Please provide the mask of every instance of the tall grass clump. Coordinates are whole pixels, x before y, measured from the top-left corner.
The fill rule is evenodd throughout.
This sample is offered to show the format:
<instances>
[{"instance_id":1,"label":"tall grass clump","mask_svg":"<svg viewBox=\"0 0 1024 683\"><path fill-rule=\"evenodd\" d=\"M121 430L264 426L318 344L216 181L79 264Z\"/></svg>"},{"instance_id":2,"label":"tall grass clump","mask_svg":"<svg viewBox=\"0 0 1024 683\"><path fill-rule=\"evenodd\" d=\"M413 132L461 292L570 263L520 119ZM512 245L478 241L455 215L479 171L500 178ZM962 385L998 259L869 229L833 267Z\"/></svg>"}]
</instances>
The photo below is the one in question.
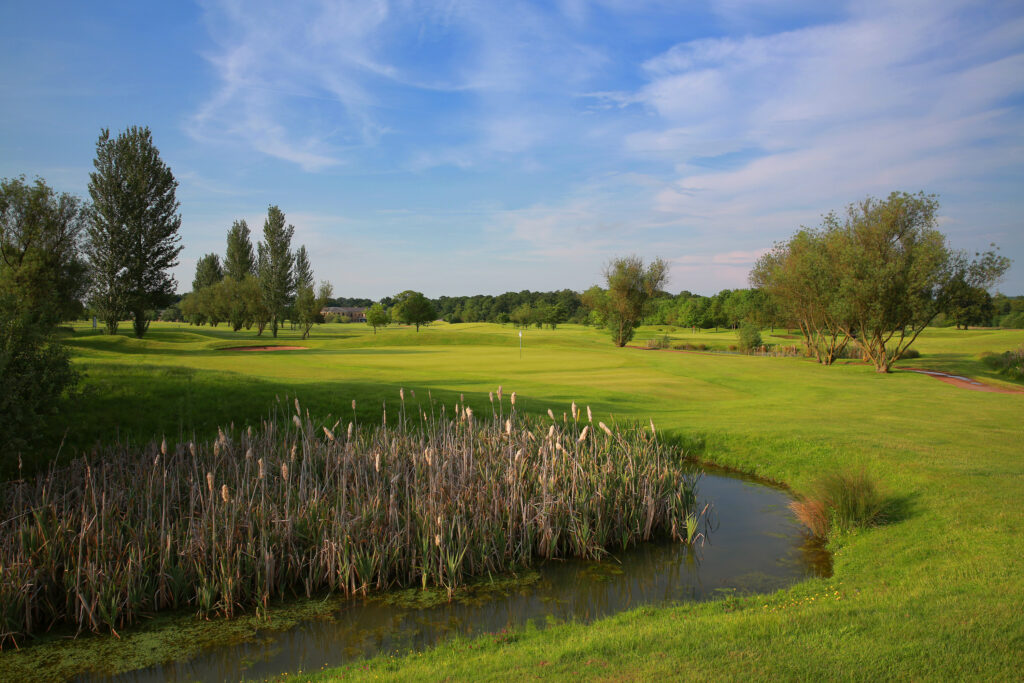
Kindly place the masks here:
<instances>
[{"instance_id":1,"label":"tall grass clump","mask_svg":"<svg viewBox=\"0 0 1024 683\"><path fill-rule=\"evenodd\" d=\"M865 472L852 473L842 472L827 474L819 478L811 488L810 494L804 498L791 503L790 507L802 523L817 537L827 538L832 531L846 532L859 528L874 526L884 521L886 505L886 499L879 491L874 482Z\"/></svg>"},{"instance_id":2,"label":"tall grass clump","mask_svg":"<svg viewBox=\"0 0 1024 683\"><path fill-rule=\"evenodd\" d=\"M993 353L989 352L982 355L982 361L991 368L1013 379L1017 380L1024 379L1024 345L1015 350L1011 350L1000 353Z\"/></svg>"},{"instance_id":3,"label":"tall grass clump","mask_svg":"<svg viewBox=\"0 0 1024 683\"><path fill-rule=\"evenodd\" d=\"M540 558L593 558L658 536L693 541L696 475L686 466L683 449L660 441L652 430L611 428L577 409L539 421L521 416L499 389L489 415L480 417L462 402L449 406L401 401L375 425L319 424L299 408L282 408L254 429L221 429L215 441L112 447L30 480L11 482L0 490L0 645L62 625L88 631L116 630L156 611L185 608L204 616L231 616L241 609L264 609L272 599L328 590L351 594L402 586L441 586L451 591L469 577L526 565Z\"/></svg>"}]
</instances>

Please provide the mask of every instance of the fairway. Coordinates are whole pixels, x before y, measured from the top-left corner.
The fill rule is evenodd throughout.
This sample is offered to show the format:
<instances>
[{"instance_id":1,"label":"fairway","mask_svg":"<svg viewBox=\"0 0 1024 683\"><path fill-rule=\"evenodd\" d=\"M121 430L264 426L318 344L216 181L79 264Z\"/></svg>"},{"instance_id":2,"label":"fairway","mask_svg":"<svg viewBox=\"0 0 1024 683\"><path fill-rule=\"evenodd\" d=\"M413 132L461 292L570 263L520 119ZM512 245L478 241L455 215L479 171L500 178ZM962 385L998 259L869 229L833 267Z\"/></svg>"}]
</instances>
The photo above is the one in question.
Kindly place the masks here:
<instances>
[{"instance_id":1,"label":"fairway","mask_svg":"<svg viewBox=\"0 0 1024 683\"><path fill-rule=\"evenodd\" d=\"M396 405L400 388L453 405L461 393L475 410L488 410L488 390L517 391L520 406L533 413L568 411L571 401L593 408L596 420L648 420L699 445L702 459L785 483L800 494L820 473L863 469L878 480L899 511L887 525L835 538L835 576L809 580L776 594L634 611L586 626L567 624L499 640L458 641L409 658L384 658L346 669L343 674L401 678L539 676L547 678L770 677L1016 678L1024 645L1024 563L1021 556L1024 488L1024 393L973 392L909 371L883 375L854 361L827 368L802 359L753 357L722 353L683 353L614 348L602 332L579 327L526 331L521 359L516 329L490 324L434 325L419 330L392 328L373 333L358 325L322 325L306 341L287 331L276 339L217 329L157 323L144 340L102 336L82 328L66 341L86 375L86 399L67 418L67 443L83 446L118 434L140 442L155 435L210 435L218 424L258 422L279 399L296 396L316 417L351 416L353 399L361 419L379 419L382 404ZM916 345L923 355L904 364L970 376L995 385L1016 389L977 360L980 352L1016 348L1024 339L1022 331L929 329ZM663 334L724 349L735 340L733 332L685 332L642 328L638 340ZM243 352L223 348L275 344L307 347L304 351Z\"/></svg>"}]
</instances>

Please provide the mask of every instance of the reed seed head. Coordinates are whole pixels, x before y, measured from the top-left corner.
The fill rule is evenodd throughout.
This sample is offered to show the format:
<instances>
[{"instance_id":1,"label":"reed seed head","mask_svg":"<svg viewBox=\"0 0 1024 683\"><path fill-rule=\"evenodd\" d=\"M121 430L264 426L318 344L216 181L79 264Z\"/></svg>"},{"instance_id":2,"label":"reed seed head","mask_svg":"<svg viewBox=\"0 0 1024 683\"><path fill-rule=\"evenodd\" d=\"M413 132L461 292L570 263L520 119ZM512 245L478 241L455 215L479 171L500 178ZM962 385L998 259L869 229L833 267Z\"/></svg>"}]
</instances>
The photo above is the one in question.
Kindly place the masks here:
<instances>
[{"instance_id":1,"label":"reed seed head","mask_svg":"<svg viewBox=\"0 0 1024 683\"><path fill-rule=\"evenodd\" d=\"M441 543L441 535L436 533L435 538L435 546L440 547Z\"/></svg>"},{"instance_id":2,"label":"reed seed head","mask_svg":"<svg viewBox=\"0 0 1024 683\"><path fill-rule=\"evenodd\" d=\"M506 419L505 424L505 433L510 436L512 428L511 419Z\"/></svg>"},{"instance_id":3,"label":"reed seed head","mask_svg":"<svg viewBox=\"0 0 1024 683\"><path fill-rule=\"evenodd\" d=\"M294 462L296 460L297 452L297 443L292 445L290 453L290 460Z\"/></svg>"},{"instance_id":4,"label":"reed seed head","mask_svg":"<svg viewBox=\"0 0 1024 683\"><path fill-rule=\"evenodd\" d=\"M349 421L347 429L347 440L351 442L353 431L353 423Z\"/></svg>"},{"instance_id":5,"label":"reed seed head","mask_svg":"<svg viewBox=\"0 0 1024 683\"><path fill-rule=\"evenodd\" d=\"M582 443L586 438L589 432L589 425L585 425L577 441L578 443Z\"/></svg>"},{"instance_id":6,"label":"reed seed head","mask_svg":"<svg viewBox=\"0 0 1024 683\"><path fill-rule=\"evenodd\" d=\"M578 409L577 405L574 400L571 405L571 413L574 420L574 421L577 419L578 415Z\"/></svg>"},{"instance_id":7,"label":"reed seed head","mask_svg":"<svg viewBox=\"0 0 1024 683\"><path fill-rule=\"evenodd\" d=\"M289 472L287 463L282 463L281 468L281 475L283 480L287 482Z\"/></svg>"},{"instance_id":8,"label":"reed seed head","mask_svg":"<svg viewBox=\"0 0 1024 683\"><path fill-rule=\"evenodd\" d=\"M328 439L332 442L336 441L335 440L335 437L333 433L330 429L325 426L324 425L323 430Z\"/></svg>"},{"instance_id":9,"label":"reed seed head","mask_svg":"<svg viewBox=\"0 0 1024 683\"><path fill-rule=\"evenodd\" d=\"M160 453L165 456L166 456L167 452L167 444L165 436L162 440L160 449Z\"/></svg>"},{"instance_id":10,"label":"reed seed head","mask_svg":"<svg viewBox=\"0 0 1024 683\"><path fill-rule=\"evenodd\" d=\"M555 426L551 425L549 429L548 436L547 434L548 439L552 439L554 435L555 431Z\"/></svg>"},{"instance_id":11,"label":"reed seed head","mask_svg":"<svg viewBox=\"0 0 1024 683\"><path fill-rule=\"evenodd\" d=\"M212 472L207 472L206 477L208 489L211 494L214 489L214 477Z\"/></svg>"},{"instance_id":12,"label":"reed seed head","mask_svg":"<svg viewBox=\"0 0 1024 683\"><path fill-rule=\"evenodd\" d=\"M301 430L302 426L301 418L297 415L293 417L293 421L297 428Z\"/></svg>"},{"instance_id":13,"label":"reed seed head","mask_svg":"<svg viewBox=\"0 0 1024 683\"><path fill-rule=\"evenodd\" d=\"M351 407L354 412L356 409L356 401L354 398L351 402Z\"/></svg>"},{"instance_id":14,"label":"reed seed head","mask_svg":"<svg viewBox=\"0 0 1024 683\"><path fill-rule=\"evenodd\" d=\"M259 457L258 462L258 476L260 480L264 479L265 475L264 459Z\"/></svg>"},{"instance_id":15,"label":"reed seed head","mask_svg":"<svg viewBox=\"0 0 1024 683\"><path fill-rule=\"evenodd\" d=\"M375 471L379 473L380 471L380 467L381 457L379 452L375 453Z\"/></svg>"},{"instance_id":16,"label":"reed seed head","mask_svg":"<svg viewBox=\"0 0 1024 683\"><path fill-rule=\"evenodd\" d=\"M590 406L587 406L587 408L588 422L592 423L593 422L592 413Z\"/></svg>"},{"instance_id":17,"label":"reed seed head","mask_svg":"<svg viewBox=\"0 0 1024 683\"><path fill-rule=\"evenodd\" d=\"M228 487L225 483L221 488L221 496L224 503L228 503L230 500Z\"/></svg>"},{"instance_id":18,"label":"reed seed head","mask_svg":"<svg viewBox=\"0 0 1024 683\"><path fill-rule=\"evenodd\" d=\"M246 460L252 460L254 455L252 449L248 448L245 455L246 459Z\"/></svg>"},{"instance_id":19,"label":"reed seed head","mask_svg":"<svg viewBox=\"0 0 1024 683\"><path fill-rule=\"evenodd\" d=\"M599 426L608 436L612 436L612 433L610 429L603 422L599 422Z\"/></svg>"},{"instance_id":20,"label":"reed seed head","mask_svg":"<svg viewBox=\"0 0 1024 683\"><path fill-rule=\"evenodd\" d=\"M550 419L555 420L555 417L553 411L549 408L547 411L548 416L549 414Z\"/></svg>"},{"instance_id":21,"label":"reed seed head","mask_svg":"<svg viewBox=\"0 0 1024 683\"><path fill-rule=\"evenodd\" d=\"M497 389L497 396L499 403L501 402L503 393L501 384Z\"/></svg>"},{"instance_id":22,"label":"reed seed head","mask_svg":"<svg viewBox=\"0 0 1024 683\"><path fill-rule=\"evenodd\" d=\"M510 398L511 405L515 406L516 398L516 393L517 392L513 391Z\"/></svg>"},{"instance_id":23,"label":"reed seed head","mask_svg":"<svg viewBox=\"0 0 1024 683\"><path fill-rule=\"evenodd\" d=\"M492 405L494 401L494 393L489 391L489 400Z\"/></svg>"},{"instance_id":24,"label":"reed seed head","mask_svg":"<svg viewBox=\"0 0 1024 683\"><path fill-rule=\"evenodd\" d=\"M193 442L189 442L189 451L193 458L196 457L196 448L194 443Z\"/></svg>"},{"instance_id":25,"label":"reed seed head","mask_svg":"<svg viewBox=\"0 0 1024 683\"><path fill-rule=\"evenodd\" d=\"M299 401L297 397L296 397L294 401L295 410L297 415L301 415L301 413Z\"/></svg>"},{"instance_id":26,"label":"reed seed head","mask_svg":"<svg viewBox=\"0 0 1024 683\"><path fill-rule=\"evenodd\" d=\"M399 395L400 393L400 400L404 402L405 398L404 393L404 388L400 388Z\"/></svg>"}]
</instances>

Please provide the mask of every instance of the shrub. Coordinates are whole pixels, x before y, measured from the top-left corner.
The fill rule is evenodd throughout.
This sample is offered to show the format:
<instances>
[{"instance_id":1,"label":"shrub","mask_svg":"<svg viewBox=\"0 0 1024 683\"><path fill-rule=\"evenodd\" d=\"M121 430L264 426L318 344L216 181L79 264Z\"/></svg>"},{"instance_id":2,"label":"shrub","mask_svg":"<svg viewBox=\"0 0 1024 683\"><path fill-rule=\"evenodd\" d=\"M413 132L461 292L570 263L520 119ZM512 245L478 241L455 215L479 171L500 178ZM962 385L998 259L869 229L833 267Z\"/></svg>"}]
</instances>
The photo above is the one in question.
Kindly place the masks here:
<instances>
[{"instance_id":1,"label":"shrub","mask_svg":"<svg viewBox=\"0 0 1024 683\"><path fill-rule=\"evenodd\" d=\"M749 323L743 325L739 331L739 348L748 353L761 346L763 342L761 337L760 330L755 326Z\"/></svg>"},{"instance_id":2,"label":"shrub","mask_svg":"<svg viewBox=\"0 0 1024 683\"><path fill-rule=\"evenodd\" d=\"M704 343L700 343L695 346L696 351L697 350L704 351L708 350L709 347Z\"/></svg>"},{"instance_id":3,"label":"shrub","mask_svg":"<svg viewBox=\"0 0 1024 683\"><path fill-rule=\"evenodd\" d=\"M901 360L912 359L916 359L921 357L921 353L916 349L910 348L905 350L902 354L900 358Z\"/></svg>"},{"instance_id":4,"label":"shrub","mask_svg":"<svg viewBox=\"0 0 1024 683\"><path fill-rule=\"evenodd\" d=\"M727 347L729 351L734 352L738 350L738 346L735 344L731 344Z\"/></svg>"},{"instance_id":5,"label":"shrub","mask_svg":"<svg viewBox=\"0 0 1024 683\"><path fill-rule=\"evenodd\" d=\"M811 494L801 501L795 501L789 505L800 521L816 536L826 538L832 530L843 532L877 525L884 521L886 502L871 478L863 471L859 473L832 473L820 477L811 488Z\"/></svg>"}]
</instances>

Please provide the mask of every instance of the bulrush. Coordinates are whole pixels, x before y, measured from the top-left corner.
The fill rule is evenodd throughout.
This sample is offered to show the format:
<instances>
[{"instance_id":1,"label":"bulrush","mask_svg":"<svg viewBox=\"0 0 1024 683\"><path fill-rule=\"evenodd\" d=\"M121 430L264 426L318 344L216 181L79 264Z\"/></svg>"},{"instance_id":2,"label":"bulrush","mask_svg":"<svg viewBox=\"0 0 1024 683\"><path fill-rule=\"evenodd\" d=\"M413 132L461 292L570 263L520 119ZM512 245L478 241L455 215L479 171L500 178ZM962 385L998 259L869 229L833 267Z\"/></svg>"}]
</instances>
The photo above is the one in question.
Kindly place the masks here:
<instances>
[{"instance_id":1,"label":"bulrush","mask_svg":"<svg viewBox=\"0 0 1024 683\"><path fill-rule=\"evenodd\" d=\"M272 419L240 435L228 426L214 440L166 451L160 458L161 476L152 476L153 451L164 449L162 440L139 448L121 445L97 453L91 466L84 458L34 478L7 483L0 498L0 647L55 626L97 631L122 628L158 611L186 608L202 616L230 616L238 609L257 609L274 599L322 590L350 592L413 586L440 586L452 591L468 579L550 558L600 558L612 550L656 537L674 537L684 543L696 510L695 479L678 447L658 443L639 430L617 432L600 425L614 439L593 439L593 427L492 414L475 419L466 404L454 413L432 409L399 420L396 426L349 427L345 448L332 443L333 430L285 407ZM244 459L230 444L244 443ZM311 438L322 430L327 438Z\"/></svg>"}]
</instances>

